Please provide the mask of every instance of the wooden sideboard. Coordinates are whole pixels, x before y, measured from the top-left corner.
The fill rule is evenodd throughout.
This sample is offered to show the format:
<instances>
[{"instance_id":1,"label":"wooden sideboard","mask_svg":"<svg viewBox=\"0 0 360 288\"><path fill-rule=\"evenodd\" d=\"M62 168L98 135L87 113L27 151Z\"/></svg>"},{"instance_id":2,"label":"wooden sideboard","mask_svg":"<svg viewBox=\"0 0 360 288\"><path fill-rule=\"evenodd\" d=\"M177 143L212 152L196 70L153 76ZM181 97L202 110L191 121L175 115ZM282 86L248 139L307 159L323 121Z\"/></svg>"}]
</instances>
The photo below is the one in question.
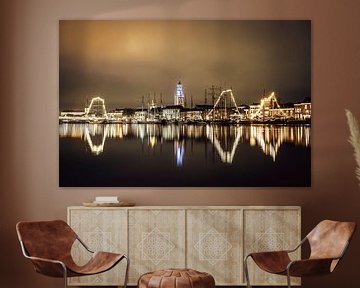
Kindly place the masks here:
<instances>
[{"instance_id":1,"label":"wooden sideboard","mask_svg":"<svg viewBox=\"0 0 360 288\"><path fill-rule=\"evenodd\" d=\"M301 208L297 206L164 206L143 206L120 208L108 207L90 208L82 207L68 207L68 223L92 250L108 251L129 254L130 262L129 285L136 285L140 275L146 272L167 268L181 268L186 267L210 273L214 276L217 285L246 285L243 270L243 257L251 252L294 248L301 241ZM69 285L122 285L126 263L121 263L117 267L105 273L92 276L70 278ZM255 266L253 262L249 261L250 280L253 285L286 285L286 277L265 273ZM74 259L79 263L85 263L90 255L76 242L73 247L72 252ZM300 285L300 280L296 277L292 281L294 285ZM293 258L300 258L301 253L298 249Z\"/></svg>"}]
</instances>

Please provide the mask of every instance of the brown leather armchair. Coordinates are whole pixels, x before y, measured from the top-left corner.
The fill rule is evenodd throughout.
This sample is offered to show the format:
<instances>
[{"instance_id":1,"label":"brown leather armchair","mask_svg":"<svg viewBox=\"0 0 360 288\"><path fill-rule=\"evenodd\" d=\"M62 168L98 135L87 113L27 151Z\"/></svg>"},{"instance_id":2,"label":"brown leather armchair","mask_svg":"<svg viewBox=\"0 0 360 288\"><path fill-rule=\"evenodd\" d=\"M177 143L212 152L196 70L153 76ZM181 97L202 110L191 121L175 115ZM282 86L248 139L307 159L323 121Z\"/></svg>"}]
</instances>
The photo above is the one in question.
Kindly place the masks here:
<instances>
[{"instance_id":1,"label":"brown leather armchair","mask_svg":"<svg viewBox=\"0 0 360 288\"><path fill-rule=\"evenodd\" d=\"M67 287L67 277L71 277L86 276L101 273L109 270L118 264L121 260L125 259L127 263L125 275L124 288L126 288L128 276L129 260L125 254L120 254L105 252L94 252L89 249L67 223L61 220L55 220L53 221L27 222L21 222L17 223L16 228L21 247L23 254L26 258L30 259L36 271L46 276L64 278L64 286ZM82 266L78 266L74 261L71 255L71 247L77 239L92 256L88 262Z\"/></svg>"},{"instance_id":2,"label":"brown leather armchair","mask_svg":"<svg viewBox=\"0 0 360 288\"><path fill-rule=\"evenodd\" d=\"M356 223L352 222L341 222L328 220L324 220L317 225L301 242L297 247L291 250L281 251L275 251L251 253L244 258L244 271L247 284L247 287L251 287L249 277L247 263L248 258L251 257L258 266L263 270L270 273L282 275L286 275L287 279L288 287L291 288L291 276L299 277L330 274L335 268L343 256L356 229ZM310 257L306 259L292 261L288 254L295 251L308 240L311 251Z\"/></svg>"}]
</instances>

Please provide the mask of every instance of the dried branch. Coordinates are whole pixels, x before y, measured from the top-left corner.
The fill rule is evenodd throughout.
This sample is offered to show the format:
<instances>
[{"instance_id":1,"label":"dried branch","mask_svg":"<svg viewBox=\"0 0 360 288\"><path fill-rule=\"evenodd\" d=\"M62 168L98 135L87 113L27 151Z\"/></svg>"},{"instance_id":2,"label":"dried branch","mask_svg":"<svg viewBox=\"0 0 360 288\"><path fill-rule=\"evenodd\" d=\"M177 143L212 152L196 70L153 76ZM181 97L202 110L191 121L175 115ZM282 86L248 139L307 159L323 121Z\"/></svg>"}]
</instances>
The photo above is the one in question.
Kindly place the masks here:
<instances>
[{"instance_id":1,"label":"dried branch","mask_svg":"<svg viewBox=\"0 0 360 288\"><path fill-rule=\"evenodd\" d=\"M346 109L346 114L350 131L350 136L348 141L350 142L354 149L354 156L357 163L357 166L355 172L356 176L359 181L359 186L360 184L360 134L358 121L350 111Z\"/></svg>"}]
</instances>

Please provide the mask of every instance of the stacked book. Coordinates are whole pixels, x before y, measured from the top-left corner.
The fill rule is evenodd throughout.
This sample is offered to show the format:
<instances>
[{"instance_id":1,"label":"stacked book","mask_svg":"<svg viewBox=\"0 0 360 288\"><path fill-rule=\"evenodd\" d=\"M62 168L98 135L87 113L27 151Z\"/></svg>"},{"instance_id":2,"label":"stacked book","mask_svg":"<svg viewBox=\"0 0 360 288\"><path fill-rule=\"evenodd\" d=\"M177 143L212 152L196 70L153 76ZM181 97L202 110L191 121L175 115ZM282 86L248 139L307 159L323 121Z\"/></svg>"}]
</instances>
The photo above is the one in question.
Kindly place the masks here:
<instances>
[{"instance_id":1,"label":"stacked book","mask_svg":"<svg viewBox=\"0 0 360 288\"><path fill-rule=\"evenodd\" d=\"M94 200L93 203L102 204L115 203L119 203L118 197L116 196L99 196L95 198L95 202Z\"/></svg>"},{"instance_id":2,"label":"stacked book","mask_svg":"<svg viewBox=\"0 0 360 288\"><path fill-rule=\"evenodd\" d=\"M84 201L83 206L88 207L128 207L135 206L135 202L120 201L117 196L97 196L94 201L90 202L85 202Z\"/></svg>"}]
</instances>

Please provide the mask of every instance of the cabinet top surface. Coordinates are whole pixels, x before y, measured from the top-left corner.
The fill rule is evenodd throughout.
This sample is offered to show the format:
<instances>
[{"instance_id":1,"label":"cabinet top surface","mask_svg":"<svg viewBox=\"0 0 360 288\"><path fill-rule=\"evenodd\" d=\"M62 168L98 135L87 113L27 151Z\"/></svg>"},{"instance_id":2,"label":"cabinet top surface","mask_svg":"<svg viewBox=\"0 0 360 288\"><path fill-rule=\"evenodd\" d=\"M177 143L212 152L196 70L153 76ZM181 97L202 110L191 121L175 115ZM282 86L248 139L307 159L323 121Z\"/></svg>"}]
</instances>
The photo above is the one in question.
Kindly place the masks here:
<instances>
[{"instance_id":1,"label":"cabinet top surface","mask_svg":"<svg viewBox=\"0 0 360 288\"><path fill-rule=\"evenodd\" d=\"M144 206L122 207L96 207L74 206L69 206L68 209L120 209L143 210L161 209L168 210L188 210L195 209L193 210L212 209L226 210L247 209L245 210L257 209L261 210L262 209L268 209L291 210L300 210L302 206Z\"/></svg>"}]
</instances>

